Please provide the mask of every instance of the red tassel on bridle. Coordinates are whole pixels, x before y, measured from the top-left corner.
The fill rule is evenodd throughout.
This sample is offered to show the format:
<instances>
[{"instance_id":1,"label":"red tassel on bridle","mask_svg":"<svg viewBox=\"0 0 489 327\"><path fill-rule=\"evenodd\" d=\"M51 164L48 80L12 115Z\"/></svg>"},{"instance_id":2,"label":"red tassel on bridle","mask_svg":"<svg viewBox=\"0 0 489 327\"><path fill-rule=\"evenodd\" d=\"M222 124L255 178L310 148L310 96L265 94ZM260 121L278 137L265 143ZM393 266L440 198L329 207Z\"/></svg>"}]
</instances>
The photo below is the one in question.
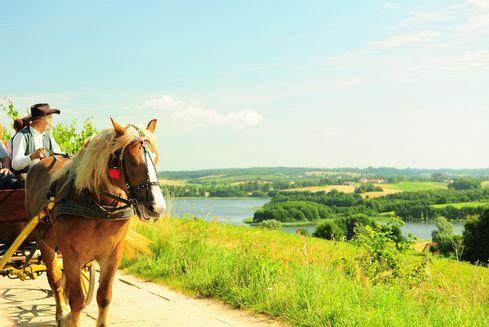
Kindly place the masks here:
<instances>
[{"instance_id":1,"label":"red tassel on bridle","mask_svg":"<svg viewBox=\"0 0 489 327\"><path fill-rule=\"evenodd\" d=\"M115 168L109 168L109 175L112 179L119 180L120 178L120 170Z\"/></svg>"}]
</instances>

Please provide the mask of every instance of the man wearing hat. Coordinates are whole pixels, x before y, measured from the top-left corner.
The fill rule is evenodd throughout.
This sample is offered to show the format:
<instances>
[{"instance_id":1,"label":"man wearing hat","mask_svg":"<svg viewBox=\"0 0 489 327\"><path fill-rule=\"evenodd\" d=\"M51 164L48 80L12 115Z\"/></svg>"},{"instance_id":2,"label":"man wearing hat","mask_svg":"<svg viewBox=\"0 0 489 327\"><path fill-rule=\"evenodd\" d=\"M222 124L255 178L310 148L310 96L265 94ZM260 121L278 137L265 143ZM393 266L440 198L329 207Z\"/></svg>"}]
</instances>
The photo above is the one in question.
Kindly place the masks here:
<instances>
[{"instance_id":1,"label":"man wearing hat","mask_svg":"<svg viewBox=\"0 0 489 327\"><path fill-rule=\"evenodd\" d=\"M59 110L50 108L48 104L44 103L36 104L31 107L31 114L21 120L26 126L16 133L12 141L12 161L11 166L16 175L23 175L28 172L31 166L38 162L41 159L45 157L46 153L61 153L61 150L53 137L48 131L51 125L52 118L52 114L60 114Z\"/></svg>"}]
</instances>

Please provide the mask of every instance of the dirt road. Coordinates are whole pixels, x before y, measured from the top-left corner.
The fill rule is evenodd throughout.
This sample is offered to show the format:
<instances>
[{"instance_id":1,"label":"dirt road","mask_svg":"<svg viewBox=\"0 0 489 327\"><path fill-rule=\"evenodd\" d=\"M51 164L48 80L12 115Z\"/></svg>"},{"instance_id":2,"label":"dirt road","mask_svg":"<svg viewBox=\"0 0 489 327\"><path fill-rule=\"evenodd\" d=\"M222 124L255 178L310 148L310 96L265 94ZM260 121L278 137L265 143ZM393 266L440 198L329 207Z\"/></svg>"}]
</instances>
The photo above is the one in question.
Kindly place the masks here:
<instances>
[{"instance_id":1,"label":"dirt road","mask_svg":"<svg viewBox=\"0 0 489 327\"><path fill-rule=\"evenodd\" d=\"M118 273L114 285L113 299L110 311L110 326L124 327L133 326L197 326L201 327L214 326L281 326L281 324L261 316L242 311L236 310L212 300L195 298L180 294L164 286L146 282L126 274ZM44 275L34 281L27 281L11 280L5 277L0 277L0 326L56 326L54 319L55 313L54 299L50 295L49 285ZM81 326L95 326L97 311L95 296L93 302L83 311Z\"/></svg>"}]
</instances>

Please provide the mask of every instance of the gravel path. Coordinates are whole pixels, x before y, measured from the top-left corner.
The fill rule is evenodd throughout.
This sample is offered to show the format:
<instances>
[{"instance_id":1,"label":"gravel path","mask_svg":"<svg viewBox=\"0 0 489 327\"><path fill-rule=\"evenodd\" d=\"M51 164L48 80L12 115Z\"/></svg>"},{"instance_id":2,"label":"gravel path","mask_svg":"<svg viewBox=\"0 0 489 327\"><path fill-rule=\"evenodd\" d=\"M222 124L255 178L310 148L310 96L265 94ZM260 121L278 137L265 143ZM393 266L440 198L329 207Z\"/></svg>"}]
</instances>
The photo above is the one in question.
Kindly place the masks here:
<instances>
[{"instance_id":1,"label":"gravel path","mask_svg":"<svg viewBox=\"0 0 489 327\"><path fill-rule=\"evenodd\" d=\"M111 326L127 327L132 326L197 326L201 327L214 326L282 326L280 322L272 321L263 316L230 308L230 307L209 299L201 299L181 294L161 285L143 281L130 275L119 272L114 282L113 299L109 313ZM54 298L50 296L50 292L46 277L41 275L37 280L31 281L10 280L6 277L0 277L0 326L56 326L54 319L55 313ZM95 326L97 311L95 296L92 302L83 312L81 326Z\"/></svg>"}]
</instances>

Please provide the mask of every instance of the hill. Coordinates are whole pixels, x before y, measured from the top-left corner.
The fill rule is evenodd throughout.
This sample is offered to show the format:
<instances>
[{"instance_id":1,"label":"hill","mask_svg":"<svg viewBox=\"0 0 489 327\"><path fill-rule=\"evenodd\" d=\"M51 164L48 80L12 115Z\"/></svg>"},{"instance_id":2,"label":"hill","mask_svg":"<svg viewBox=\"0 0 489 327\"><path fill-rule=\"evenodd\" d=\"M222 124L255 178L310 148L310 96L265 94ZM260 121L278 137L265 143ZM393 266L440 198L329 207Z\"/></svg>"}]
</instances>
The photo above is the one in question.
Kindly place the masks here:
<instances>
[{"instance_id":1,"label":"hill","mask_svg":"<svg viewBox=\"0 0 489 327\"><path fill-rule=\"evenodd\" d=\"M412 272L390 280L382 281L382 275L372 278L359 265L363 252L349 243L335 242L272 231L192 220L166 219L150 226L139 223L135 228L154 241L150 257L140 256L132 261L124 258L123 267L148 279L161 281L179 289L201 296L214 297L233 305L283 319L293 325L306 326L403 326L407 324L415 326L439 326L486 325L489 312L489 269L447 259L428 257L412 252L403 259L400 269Z\"/></svg>"}]
</instances>

